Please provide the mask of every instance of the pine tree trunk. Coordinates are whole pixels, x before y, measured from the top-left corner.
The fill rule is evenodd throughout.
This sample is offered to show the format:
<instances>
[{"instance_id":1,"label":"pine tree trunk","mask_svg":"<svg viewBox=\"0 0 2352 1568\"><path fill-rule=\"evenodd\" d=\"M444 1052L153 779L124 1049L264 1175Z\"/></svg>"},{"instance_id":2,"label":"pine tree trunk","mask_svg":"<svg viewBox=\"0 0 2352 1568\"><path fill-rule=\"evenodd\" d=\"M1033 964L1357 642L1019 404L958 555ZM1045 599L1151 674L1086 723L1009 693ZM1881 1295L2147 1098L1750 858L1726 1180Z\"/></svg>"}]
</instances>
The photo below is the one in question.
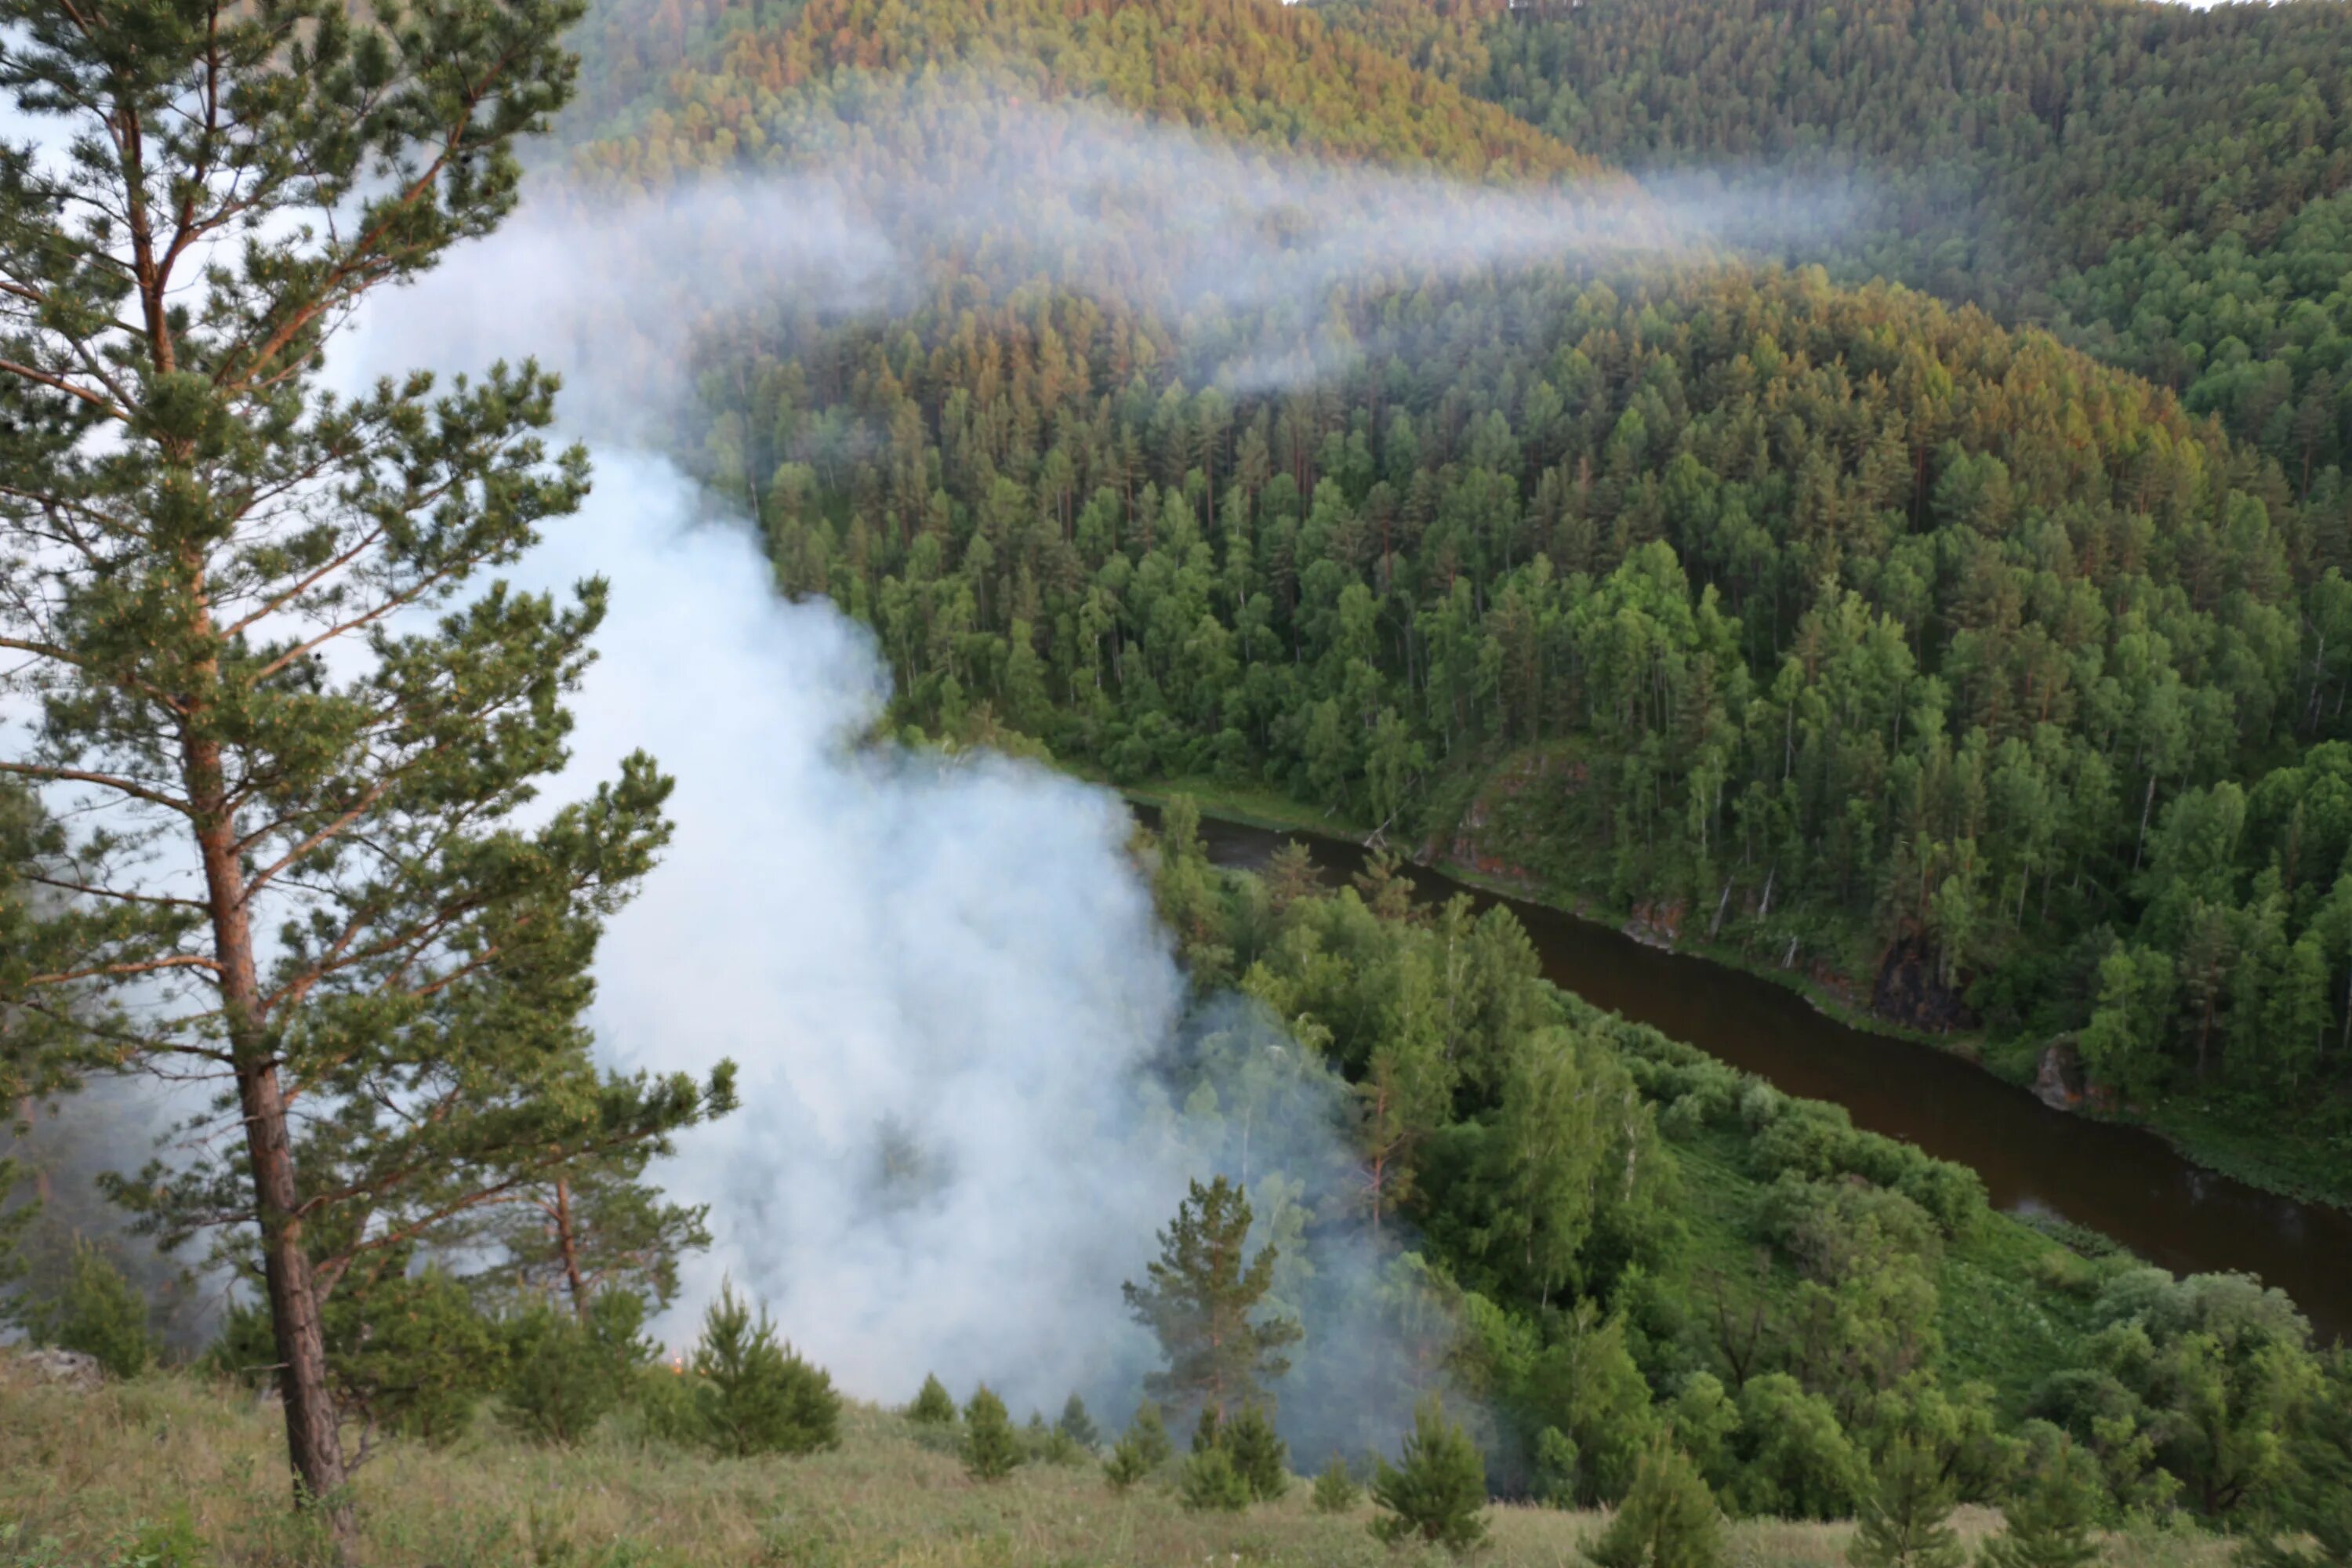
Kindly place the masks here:
<instances>
[{"instance_id":1,"label":"pine tree trunk","mask_svg":"<svg viewBox=\"0 0 2352 1568\"><path fill-rule=\"evenodd\" d=\"M575 1315L584 1325L589 1320L589 1297L578 1258L576 1232L572 1216L568 1179L559 1178L556 1184L556 1219L560 1252Z\"/></svg>"},{"instance_id":2,"label":"pine tree trunk","mask_svg":"<svg viewBox=\"0 0 2352 1568\"><path fill-rule=\"evenodd\" d=\"M297 1479L297 1505L322 1510L331 1532L339 1563L351 1563L356 1534L337 1414L329 1385L318 1295L304 1245L285 1099L259 1026L257 968L233 821L225 808L224 773L216 744L198 739L186 752L186 776L209 899L223 1010L227 1023L261 1232L265 1284L278 1352L289 1459Z\"/></svg>"}]
</instances>

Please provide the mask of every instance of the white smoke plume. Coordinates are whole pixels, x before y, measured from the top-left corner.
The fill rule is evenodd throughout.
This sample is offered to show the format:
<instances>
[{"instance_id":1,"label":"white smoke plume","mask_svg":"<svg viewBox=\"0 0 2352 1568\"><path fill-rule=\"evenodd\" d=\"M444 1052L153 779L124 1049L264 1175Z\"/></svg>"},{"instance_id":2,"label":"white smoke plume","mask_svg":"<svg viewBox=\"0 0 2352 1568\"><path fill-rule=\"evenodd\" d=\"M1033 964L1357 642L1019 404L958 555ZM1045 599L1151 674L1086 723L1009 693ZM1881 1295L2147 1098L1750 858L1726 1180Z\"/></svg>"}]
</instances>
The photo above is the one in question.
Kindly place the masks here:
<instances>
[{"instance_id":1,"label":"white smoke plume","mask_svg":"<svg viewBox=\"0 0 2352 1568\"><path fill-rule=\"evenodd\" d=\"M1255 385L1331 374L1352 350L1321 337L1318 303L1328 289L1370 277L1696 250L1735 215L1725 205L1645 197L1626 185L1507 190L1270 156L1086 110L1048 113L976 102L956 169L895 184L848 164L761 180L711 180L673 197L614 206L545 190L497 237L377 309L344 366L364 374L426 363L455 370L532 353L567 374L566 419L599 442L596 490L581 517L556 527L522 574L551 588L598 573L615 584L598 664L576 703L581 781L643 745L677 777L676 845L601 949L593 1021L602 1050L616 1067L704 1069L724 1056L741 1065L744 1109L688 1136L659 1176L677 1197L710 1204L717 1241L665 1330L678 1342L722 1276L766 1300L793 1341L856 1394L897 1401L935 1371L961 1394L984 1378L1021 1406L1052 1407L1076 1389L1121 1415L1154 1352L1120 1303L1192 1177L1220 1169L1254 1182L1263 1232L1292 1237L1282 1290L1310 1309L1308 1349L1282 1411L1294 1442L1393 1440L1417 1380L1388 1258L1310 1211L1346 1178L1338 1087L1327 1072L1234 999L1192 1015L1115 796L1022 762L925 757L867 741L888 691L871 637L827 603L782 600L748 527L718 516L670 463L629 448L677 411L696 333L791 314L814 321L906 309L940 273L988 252L1008 273L1117 291L1200 328L1231 352L1228 379ZM1168 1104L1165 1067L1181 1058L1192 1072L1181 1113ZM1272 318L1287 337L1235 335L1233 313Z\"/></svg>"},{"instance_id":2,"label":"white smoke plume","mask_svg":"<svg viewBox=\"0 0 2352 1568\"><path fill-rule=\"evenodd\" d=\"M688 1297L698 1305L724 1274L769 1300L793 1338L857 1394L903 1398L931 1368L961 1384L989 1376L1037 1403L1090 1383L1116 1352L1118 1288L1183 1190L1173 1163L1137 1145L1135 1088L1176 1022L1183 987L1125 845L1132 822L1118 799L1032 765L987 757L949 763L861 743L886 695L882 666L866 635L827 604L782 602L746 531L696 517L689 484L659 459L605 452L593 500L530 563L550 586L597 571L616 582L599 662L579 700L578 767L599 777L632 747L649 746L677 779L676 845L638 900L614 921L600 958L594 1021L602 1049L620 1067L703 1070L725 1056L741 1065L744 1110L691 1136L664 1178L677 1195L711 1204L719 1245L695 1269Z\"/></svg>"}]
</instances>

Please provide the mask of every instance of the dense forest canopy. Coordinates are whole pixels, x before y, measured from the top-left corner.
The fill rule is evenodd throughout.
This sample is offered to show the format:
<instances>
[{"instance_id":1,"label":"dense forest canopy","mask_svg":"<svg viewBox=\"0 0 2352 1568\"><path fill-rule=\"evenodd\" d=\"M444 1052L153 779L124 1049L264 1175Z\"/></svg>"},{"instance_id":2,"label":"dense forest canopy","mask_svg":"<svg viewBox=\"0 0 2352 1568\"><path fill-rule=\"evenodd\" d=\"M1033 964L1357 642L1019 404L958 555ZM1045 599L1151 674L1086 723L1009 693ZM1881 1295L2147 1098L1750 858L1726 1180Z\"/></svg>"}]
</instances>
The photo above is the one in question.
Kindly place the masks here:
<instances>
[{"instance_id":1,"label":"dense forest canopy","mask_svg":"<svg viewBox=\"0 0 2352 1568\"><path fill-rule=\"evenodd\" d=\"M1279 89L1278 70L1343 37L1293 10L1157 4L1092 11L949 7L840 31L825 12L713 23L656 93L573 154L593 187L681 190L698 170L848 167L905 211L965 189L1013 121L981 82L1196 120L1177 84L1215 82L1241 138L1127 163L1082 254L989 228L920 232L923 290L887 313L842 321L761 310L701 340L702 410L676 437L760 514L787 589L828 595L877 627L910 724L967 739L1019 731L1123 781L1201 774L1275 789L1414 843L1451 844L1466 812L1556 891L1665 911L1691 935L1843 976L1916 1026L1982 1024L2022 1050L2063 1035L2115 1102L2292 1119L2305 1138L2284 1163L2319 1183L2347 1131L2352 883L2342 882L2347 538L2330 359L2339 342L2307 307L2293 353L2296 440L2203 377L2143 379L2115 341L2000 324L2123 234L2242 247L2296 232L2341 178L2329 90L2314 85L2309 155L2242 157L2229 81L2333 57L2334 12L2191 21L2095 6L2080 26L1937 29L1929 9L1894 29L1820 23L1822 93L1716 90L1693 59L1754 84L1811 79L1773 55L1807 13L1345 11L1331 16L1558 133L1514 143L1465 103L1425 115L1434 89L1364 99L1345 124ZM1500 172L1493 149L1519 145L1525 172L1583 167L1581 148L1655 166L1635 127L1828 116L1874 68L1912 83L1935 107L1681 147L1682 161L1749 158L1772 179L1872 166L1853 251L1790 271L1682 253L1451 268L1389 257L1280 303L1145 288L1161 226L1222 158L1240 175L1276 149L1405 149L1404 161ZM1839 279L1883 269L1937 287L1871 247L1959 211L1985 235L1968 304ZM2225 200L2194 173L2200 157L2263 170ZM1084 198L1042 180L1045 213ZM2195 80L2194 114L2160 85Z\"/></svg>"}]
</instances>

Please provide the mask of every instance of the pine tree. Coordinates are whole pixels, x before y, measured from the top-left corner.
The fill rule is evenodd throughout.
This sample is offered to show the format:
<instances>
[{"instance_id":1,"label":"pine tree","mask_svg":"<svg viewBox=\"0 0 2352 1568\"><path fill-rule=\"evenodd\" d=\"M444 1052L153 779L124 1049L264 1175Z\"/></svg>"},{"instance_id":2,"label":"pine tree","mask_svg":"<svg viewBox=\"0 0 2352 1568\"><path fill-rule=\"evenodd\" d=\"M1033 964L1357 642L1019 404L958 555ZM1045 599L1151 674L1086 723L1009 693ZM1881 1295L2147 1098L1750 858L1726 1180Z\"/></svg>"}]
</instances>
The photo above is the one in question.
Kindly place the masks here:
<instances>
[{"instance_id":1,"label":"pine tree","mask_svg":"<svg viewBox=\"0 0 2352 1568\"><path fill-rule=\"evenodd\" d=\"M709 1246L707 1206L670 1204L641 1178L652 1158L673 1152L667 1137L623 1146L573 1162L547 1179L527 1184L497 1208L482 1239L496 1245L500 1254L496 1272L531 1288L561 1291L576 1317L586 1322L596 1300L614 1290L627 1291L659 1308L668 1306L677 1292L679 1258Z\"/></svg>"},{"instance_id":2,"label":"pine tree","mask_svg":"<svg viewBox=\"0 0 2352 1568\"><path fill-rule=\"evenodd\" d=\"M928 1373L918 1395L908 1410L908 1418L919 1423L936 1425L952 1424L957 1418L957 1408L946 1387L935 1374Z\"/></svg>"},{"instance_id":3,"label":"pine tree","mask_svg":"<svg viewBox=\"0 0 2352 1568\"><path fill-rule=\"evenodd\" d=\"M826 1373L807 1363L779 1340L763 1306L755 1321L750 1305L728 1284L709 1308L691 1366L699 1380L697 1404L705 1438L721 1452L740 1456L768 1452L807 1454L837 1446L839 1399Z\"/></svg>"},{"instance_id":4,"label":"pine tree","mask_svg":"<svg viewBox=\"0 0 2352 1568\"><path fill-rule=\"evenodd\" d=\"M1256 1405L1247 1405L1225 1426L1220 1440L1254 1497L1267 1501L1278 1500L1287 1489L1290 1481L1286 1447L1264 1411Z\"/></svg>"},{"instance_id":5,"label":"pine tree","mask_svg":"<svg viewBox=\"0 0 2352 1568\"><path fill-rule=\"evenodd\" d=\"M1342 1457L1335 1452L1317 1479L1312 1492L1313 1506L1319 1513L1337 1514L1351 1511L1359 1501L1361 1490Z\"/></svg>"},{"instance_id":6,"label":"pine tree","mask_svg":"<svg viewBox=\"0 0 2352 1568\"><path fill-rule=\"evenodd\" d=\"M1269 1244L1250 1259L1244 1255L1253 1215L1243 1189L1219 1175L1207 1187L1194 1181L1172 1224L1160 1235L1161 1258L1149 1265L1147 1285L1126 1284L1122 1289L1131 1313L1158 1337L1170 1366L1146 1379L1146 1388L1157 1397L1202 1405L1219 1414L1265 1396L1264 1384L1282 1376L1290 1365L1283 1352L1304 1334L1297 1322L1283 1317L1252 1321L1272 1281L1278 1251Z\"/></svg>"},{"instance_id":7,"label":"pine tree","mask_svg":"<svg viewBox=\"0 0 2352 1568\"><path fill-rule=\"evenodd\" d=\"M37 874L76 895L40 913L43 948L78 955L51 969L0 963L13 1080L103 1069L223 1080L217 1120L182 1142L205 1163L119 1185L168 1240L207 1227L254 1237L274 1334L296 1500L323 1508L341 1556L356 1530L322 1325L324 1304L358 1254L437 1237L458 1216L585 1156L659 1137L730 1102L729 1080L641 1082L601 1073L579 1024L598 929L657 856L668 784L641 754L584 803L521 816L536 784L565 764L563 695L584 667L607 589L590 582L575 605L479 583L576 506L587 482L585 454L546 455L554 382L531 364L437 389L422 375L331 399L318 385L328 341L373 289L410 280L510 212L520 184L516 145L571 95L576 63L559 45L580 0L421 0L362 17L338 0L125 0L89 9L10 1L3 85L65 156L0 153L0 245L9 282L0 355L0 648L40 701L0 774L77 792L90 806L51 834Z\"/></svg>"},{"instance_id":8,"label":"pine tree","mask_svg":"<svg viewBox=\"0 0 2352 1568\"><path fill-rule=\"evenodd\" d=\"M1633 1484L1607 1529L1584 1550L1588 1559L1601 1568L1719 1568L1727 1561L1721 1512L1696 1469L1663 1431L1651 1444L1640 1462Z\"/></svg>"},{"instance_id":9,"label":"pine tree","mask_svg":"<svg viewBox=\"0 0 2352 1568\"><path fill-rule=\"evenodd\" d=\"M1186 1458L1179 1478L1179 1499L1184 1508L1193 1511L1240 1511L1247 1508L1252 1499L1251 1488L1235 1465L1230 1453L1219 1444L1197 1449Z\"/></svg>"},{"instance_id":10,"label":"pine tree","mask_svg":"<svg viewBox=\"0 0 2352 1568\"><path fill-rule=\"evenodd\" d=\"M2063 1440L2028 1482L2025 1491L2003 1508L2004 1531L1982 1546L1978 1562L1985 1568L2081 1568L2098 1560L2102 1552L2092 1532L2097 1503L2097 1475L2088 1457Z\"/></svg>"},{"instance_id":11,"label":"pine tree","mask_svg":"<svg viewBox=\"0 0 2352 1568\"><path fill-rule=\"evenodd\" d=\"M1058 1430L1080 1448L1090 1452L1099 1446L1101 1438L1097 1428L1080 1396L1074 1392L1069 1397L1057 1423Z\"/></svg>"},{"instance_id":12,"label":"pine tree","mask_svg":"<svg viewBox=\"0 0 2352 1568\"><path fill-rule=\"evenodd\" d=\"M1104 1466L1105 1476L1115 1491L1124 1491L1150 1474L1154 1467L1147 1461L1142 1446L1130 1435L1123 1435L1115 1445Z\"/></svg>"},{"instance_id":13,"label":"pine tree","mask_svg":"<svg viewBox=\"0 0 2352 1568\"><path fill-rule=\"evenodd\" d=\"M1445 1418L1440 1400L1433 1394L1423 1397L1417 1408L1414 1431L1404 1440L1400 1465L1379 1464L1371 1489L1372 1499L1385 1512L1370 1526L1376 1537L1393 1544L1416 1537L1441 1545L1460 1555L1485 1541L1486 1492L1484 1460L1464 1429Z\"/></svg>"},{"instance_id":14,"label":"pine tree","mask_svg":"<svg viewBox=\"0 0 2352 1568\"><path fill-rule=\"evenodd\" d=\"M1860 1512L1857 1532L1845 1555L1853 1568L1962 1568L1967 1556L1948 1521L1955 1500L1935 1453L1906 1436L1891 1446L1876 1468L1874 1484Z\"/></svg>"},{"instance_id":15,"label":"pine tree","mask_svg":"<svg viewBox=\"0 0 2352 1568\"><path fill-rule=\"evenodd\" d=\"M1131 1442L1147 1472L1159 1470L1173 1458L1173 1445L1160 1407L1156 1402L1146 1400L1139 1403L1122 1440Z\"/></svg>"},{"instance_id":16,"label":"pine tree","mask_svg":"<svg viewBox=\"0 0 2352 1568\"><path fill-rule=\"evenodd\" d=\"M1160 1405L1148 1399L1136 1406L1136 1415L1110 1450L1110 1458L1102 1468L1114 1490L1123 1490L1168 1463L1173 1453L1166 1423L1160 1419Z\"/></svg>"},{"instance_id":17,"label":"pine tree","mask_svg":"<svg viewBox=\"0 0 2352 1568\"><path fill-rule=\"evenodd\" d=\"M983 1384L978 1387L965 1407L963 1456L966 1470L973 1479L985 1482L1003 1479L1024 1461L1022 1444L1002 1399Z\"/></svg>"}]
</instances>

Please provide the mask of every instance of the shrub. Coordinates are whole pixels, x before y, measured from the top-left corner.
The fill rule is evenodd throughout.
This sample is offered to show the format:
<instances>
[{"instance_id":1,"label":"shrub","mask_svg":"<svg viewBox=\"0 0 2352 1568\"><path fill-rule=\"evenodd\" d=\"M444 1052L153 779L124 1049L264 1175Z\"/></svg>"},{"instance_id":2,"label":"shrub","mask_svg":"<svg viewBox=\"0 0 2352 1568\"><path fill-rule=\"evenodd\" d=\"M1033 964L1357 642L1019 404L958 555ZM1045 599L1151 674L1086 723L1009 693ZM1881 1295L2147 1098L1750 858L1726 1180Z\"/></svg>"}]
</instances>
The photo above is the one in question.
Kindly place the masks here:
<instances>
[{"instance_id":1,"label":"shrub","mask_svg":"<svg viewBox=\"0 0 2352 1568\"><path fill-rule=\"evenodd\" d=\"M1257 1500L1272 1501L1286 1494L1290 1481L1286 1447L1264 1411L1255 1406L1246 1406L1223 1430L1220 1445L1227 1450L1234 1468Z\"/></svg>"},{"instance_id":2,"label":"shrub","mask_svg":"<svg viewBox=\"0 0 2352 1568\"><path fill-rule=\"evenodd\" d=\"M1633 1483L1607 1529L1584 1549L1587 1558L1601 1568L1718 1568L1727 1561L1721 1513L1695 1466L1662 1434L1654 1440L1639 1464Z\"/></svg>"},{"instance_id":3,"label":"shrub","mask_svg":"<svg viewBox=\"0 0 2352 1568\"><path fill-rule=\"evenodd\" d=\"M545 1304L509 1321L506 1326L506 1376L499 1414L506 1426L535 1440L560 1445L577 1443L628 1395L635 1370L650 1352L638 1336L644 1315L643 1301L628 1292L608 1291L593 1302L587 1321Z\"/></svg>"},{"instance_id":4,"label":"shrub","mask_svg":"<svg viewBox=\"0 0 2352 1568\"><path fill-rule=\"evenodd\" d=\"M980 1385L964 1410L965 1434L963 1455L966 1470L975 1480L989 1481L1002 1480L1023 1462L1022 1446L1002 1399L984 1384Z\"/></svg>"},{"instance_id":5,"label":"shrub","mask_svg":"<svg viewBox=\"0 0 2352 1568\"><path fill-rule=\"evenodd\" d=\"M1166 1465L1173 1456L1173 1446L1159 1405L1154 1402L1147 1400L1139 1404L1128 1429L1127 1436L1136 1442L1149 1470L1156 1470Z\"/></svg>"},{"instance_id":6,"label":"shrub","mask_svg":"<svg viewBox=\"0 0 2352 1568\"><path fill-rule=\"evenodd\" d=\"M502 1385L506 1346L495 1324L481 1313L463 1284L436 1267L413 1275L398 1271L402 1259L387 1257L384 1273L359 1282L347 1278L321 1315L338 1405L386 1430L439 1444L453 1441L468 1428L481 1399Z\"/></svg>"},{"instance_id":7,"label":"shrub","mask_svg":"<svg viewBox=\"0 0 2352 1568\"><path fill-rule=\"evenodd\" d=\"M1445 1418L1439 1399L1430 1394L1417 1407L1414 1432L1405 1439L1400 1466L1380 1463L1371 1490L1374 1500L1385 1512L1370 1525L1376 1537L1393 1545L1416 1537L1463 1554L1483 1542L1486 1532L1484 1458L1462 1428Z\"/></svg>"},{"instance_id":8,"label":"shrub","mask_svg":"<svg viewBox=\"0 0 2352 1568\"><path fill-rule=\"evenodd\" d=\"M1232 1456L1223 1447L1213 1443L1209 1447L1196 1449L1186 1460L1180 1476L1179 1496L1183 1508L1196 1511L1240 1511L1248 1506L1253 1497L1249 1484L1234 1463Z\"/></svg>"},{"instance_id":9,"label":"shrub","mask_svg":"<svg viewBox=\"0 0 2352 1568\"><path fill-rule=\"evenodd\" d=\"M157 1344L150 1330L148 1302L103 1252L89 1241L78 1239L73 1246L66 1279L55 1296L32 1302L23 1310L26 1328L36 1342L92 1355L110 1376L133 1378L147 1370L156 1359Z\"/></svg>"},{"instance_id":10,"label":"shrub","mask_svg":"<svg viewBox=\"0 0 2352 1568\"><path fill-rule=\"evenodd\" d=\"M1148 1464L1139 1446L1130 1436L1123 1436L1114 1446L1112 1452L1104 1466L1105 1477L1114 1490L1123 1492L1150 1473L1152 1467Z\"/></svg>"},{"instance_id":11,"label":"shrub","mask_svg":"<svg viewBox=\"0 0 2352 1568\"><path fill-rule=\"evenodd\" d=\"M739 1456L767 1452L806 1454L837 1446L840 1400L824 1372L807 1363L778 1340L764 1307L754 1321L750 1305L734 1292L730 1283L709 1309L692 1364L699 1381L696 1393L702 1437L719 1451Z\"/></svg>"},{"instance_id":12,"label":"shrub","mask_svg":"<svg viewBox=\"0 0 2352 1568\"><path fill-rule=\"evenodd\" d=\"M932 1425L950 1424L957 1419L957 1409L952 1398L945 1386L935 1374L927 1374L919 1392L906 1414L915 1422Z\"/></svg>"},{"instance_id":13,"label":"shrub","mask_svg":"<svg viewBox=\"0 0 2352 1568\"><path fill-rule=\"evenodd\" d=\"M1338 1514L1352 1510L1358 1503L1361 1491L1343 1458L1336 1452L1317 1478L1312 1492L1313 1506L1318 1513Z\"/></svg>"}]
</instances>

